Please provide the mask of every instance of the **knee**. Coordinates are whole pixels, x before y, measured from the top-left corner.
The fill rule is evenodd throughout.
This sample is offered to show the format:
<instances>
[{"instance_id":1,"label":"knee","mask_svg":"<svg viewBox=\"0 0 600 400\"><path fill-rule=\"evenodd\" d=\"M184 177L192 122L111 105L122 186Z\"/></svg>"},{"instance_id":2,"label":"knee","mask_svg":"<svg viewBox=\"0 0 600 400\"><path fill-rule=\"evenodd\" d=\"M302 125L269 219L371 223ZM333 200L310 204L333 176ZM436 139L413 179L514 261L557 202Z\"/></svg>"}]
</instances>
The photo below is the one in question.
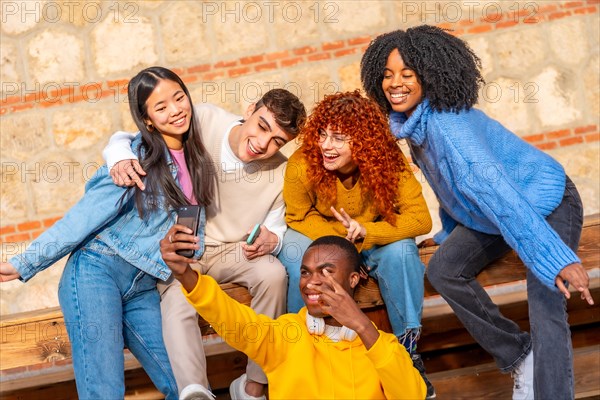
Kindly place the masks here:
<instances>
[{"instance_id":1,"label":"knee","mask_svg":"<svg viewBox=\"0 0 600 400\"><path fill-rule=\"evenodd\" d=\"M257 270L260 270L260 276L258 280L261 286L272 287L279 287L287 285L288 276L284 267L279 261L275 259L270 262L263 265L257 266Z\"/></svg>"},{"instance_id":2,"label":"knee","mask_svg":"<svg viewBox=\"0 0 600 400\"><path fill-rule=\"evenodd\" d=\"M435 253L434 255L430 260L426 269L426 276L428 280L434 288L439 291L438 288L442 287L444 282L446 279L446 274L444 273L444 269L443 265L438 256L437 258Z\"/></svg>"}]
</instances>

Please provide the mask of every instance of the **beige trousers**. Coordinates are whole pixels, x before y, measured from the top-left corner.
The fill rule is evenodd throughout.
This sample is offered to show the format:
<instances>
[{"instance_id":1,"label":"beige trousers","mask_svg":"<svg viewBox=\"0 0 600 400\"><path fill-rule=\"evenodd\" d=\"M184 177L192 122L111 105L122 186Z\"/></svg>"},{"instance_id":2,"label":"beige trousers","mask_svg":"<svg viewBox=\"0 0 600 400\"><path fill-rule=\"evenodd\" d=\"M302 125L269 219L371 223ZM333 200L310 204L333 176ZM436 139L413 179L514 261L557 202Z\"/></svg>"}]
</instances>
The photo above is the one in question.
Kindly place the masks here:
<instances>
[{"instance_id":1,"label":"beige trousers","mask_svg":"<svg viewBox=\"0 0 600 400\"><path fill-rule=\"evenodd\" d=\"M251 306L256 312L274 318L284 313L286 309L287 279L285 268L275 256L269 255L250 260L245 259L240 242L217 246L208 246L200 262L191 267L203 274L211 276L219 283L235 283L247 288L252 297ZM180 391L189 384L198 383L208 387L205 355L196 311L187 301L181 292L180 283L172 278L168 282L158 284L158 289L161 295L161 306L163 335L169 358ZM249 359L246 371L248 379L266 385L267 379L261 368Z\"/></svg>"}]
</instances>

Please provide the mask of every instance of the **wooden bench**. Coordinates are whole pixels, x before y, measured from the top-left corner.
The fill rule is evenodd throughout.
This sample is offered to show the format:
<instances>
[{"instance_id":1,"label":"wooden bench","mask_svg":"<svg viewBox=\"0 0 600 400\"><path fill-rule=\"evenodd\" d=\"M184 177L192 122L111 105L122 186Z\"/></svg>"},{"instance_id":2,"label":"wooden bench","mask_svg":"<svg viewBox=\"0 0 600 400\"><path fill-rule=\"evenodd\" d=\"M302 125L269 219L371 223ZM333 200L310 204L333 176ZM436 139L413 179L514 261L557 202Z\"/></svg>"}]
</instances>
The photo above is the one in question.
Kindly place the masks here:
<instances>
[{"instance_id":1,"label":"wooden bench","mask_svg":"<svg viewBox=\"0 0 600 400\"><path fill-rule=\"evenodd\" d=\"M34 393L38 388L62 382L71 385L74 391L70 347L61 311L58 307L18 314L2 317L0 325L0 393L3 399L13 399L35 398L37 395L23 396L23 393ZM435 361L427 362L428 373L468 367L464 357L453 357L443 353L456 348L474 346L475 342L462 326L449 307L426 280L422 336L419 342L419 351L424 355L431 353L442 353ZM513 252L499 260L482 272L478 278L506 316L515 320L526 329L528 325L526 299L525 268ZM244 355L232 349L220 340L205 322L201 321L205 348L208 359L209 379L213 388L227 387L230 381L244 371L246 360ZM591 277L591 289L596 302L600 301L600 219L598 215L586 217L578 254ZM391 331L376 281L368 280L360 284L355 297L360 306L380 328ZM600 307L589 307L575 294L568 303L569 320L573 330L581 326L590 327L600 333ZM142 368L129 351L125 350L126 381L128 385L128 398L161 398L154 388L132 388L128 376ZM234 284L225 284L221 287L232 297L245 304L250 304L251 297L246 289ZM582 341L587 345L600 345L600 335L588 334ZM436 248L421 249L420 256L426 265ZM471 349L472 356L487 361L485 351Z\"/></svg>"}]
</instances>

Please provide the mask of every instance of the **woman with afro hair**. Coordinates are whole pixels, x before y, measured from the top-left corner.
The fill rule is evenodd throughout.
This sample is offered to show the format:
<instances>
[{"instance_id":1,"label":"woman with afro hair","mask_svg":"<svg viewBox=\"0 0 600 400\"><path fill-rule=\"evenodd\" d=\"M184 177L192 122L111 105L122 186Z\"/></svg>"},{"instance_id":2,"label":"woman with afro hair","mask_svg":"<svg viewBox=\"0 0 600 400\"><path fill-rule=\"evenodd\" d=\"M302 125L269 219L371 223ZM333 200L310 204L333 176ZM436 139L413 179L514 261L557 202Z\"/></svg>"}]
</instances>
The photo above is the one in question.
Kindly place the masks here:
<instances>
[{"instance_id":1,"label":"woman with afro hair","mask_svg":"<svg viewBox=\"0 0 600 400\"><path fill-rule=\"evenodd\" d=\"M356 91L326 96L316 107L302 131L302 146L290 157L286 170L283 193L286 206L286 220L288 227L279 257L287 270L289 278L288 299L288 312L297 312L305 303L318 302L310 293L300 293L299 280L307 272L300 268L302 255L313 240L326 235L345 237L355 244L370 275L377 279L394 333L410 354L419 359L416 353L416 342L420 331L424 289L424 266L420 260L414 237L431 231L431 218L419 184L390 131L384 114L375 103ZM415 363L423 377L425 369Z\"/></svg>"},{"instance_id":2,"label":"woman with afro hair","mask_svg":"<svg viewBox=\"0 0 600 400\"><path fill-rule=\"evenodd\" d=\"M589 304L594 304L589 289L589 278L576 253L582 229L582 204L576 189L560 164L548 155L527 143L481 111L474 108L483 79L480 73L480 60L464 41L439 28L425 25L380 35L370 44L361 61L361 79L366 91L389 115L389 122L394 136L407 140L412 156L436 194L440 205L441 231L420 245L441 245L428 264L427 276L430 282L449 304L467 329L483 348L491 354L502 371L514 373L513 399L554 399L574 399L573 362L570 334L566 311L566 298L571 297L566 285L571 284ZM475 278L485 267L511 249L515 250L527 268L527 286L531 334L522 331L517 324L503 316Z\"/></svg>"}]
</instances>

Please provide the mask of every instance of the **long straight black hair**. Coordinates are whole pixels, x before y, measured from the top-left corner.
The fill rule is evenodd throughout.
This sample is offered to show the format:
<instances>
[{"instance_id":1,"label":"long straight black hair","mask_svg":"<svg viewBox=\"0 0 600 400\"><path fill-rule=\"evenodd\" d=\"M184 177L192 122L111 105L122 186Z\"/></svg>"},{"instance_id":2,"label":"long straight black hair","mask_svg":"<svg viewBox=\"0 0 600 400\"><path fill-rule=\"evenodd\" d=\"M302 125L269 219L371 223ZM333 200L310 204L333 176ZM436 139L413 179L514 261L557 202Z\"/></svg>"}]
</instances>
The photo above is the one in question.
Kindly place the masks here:
<instances>
[{"instance_id":1,"label":"long straight black hair","mask_svg":"<svg viewBox=\"0 0 600 400\"><path fill-rule=\"evenodd\" d=\"M181 205L189 204L188 200L174 178L168 165L168 148L162 135L156 130L149 131L146 122L148 115L146 102L160 81L169 80L179 84L192 105L191 110L191 123L188 131L183 137L183 148L186 162L191 178L194 196L200 206L208 206L213 199L215 187L215 176L213 162L202 141L200 133L200 127L195 117L192 101L188 90L179 76L172 71L163 67L155 66L143 70L131 79L128 85L128 95L131 114L137 127L141 133L142 139L139 150L141 166L147 173L144 179L146 188L143 192L136 186L128 189L127 196L134 190L135 203L140 217L144 217L146 211L151 212L160 208L171 209Z\"/></svg>"}]
</instances>

